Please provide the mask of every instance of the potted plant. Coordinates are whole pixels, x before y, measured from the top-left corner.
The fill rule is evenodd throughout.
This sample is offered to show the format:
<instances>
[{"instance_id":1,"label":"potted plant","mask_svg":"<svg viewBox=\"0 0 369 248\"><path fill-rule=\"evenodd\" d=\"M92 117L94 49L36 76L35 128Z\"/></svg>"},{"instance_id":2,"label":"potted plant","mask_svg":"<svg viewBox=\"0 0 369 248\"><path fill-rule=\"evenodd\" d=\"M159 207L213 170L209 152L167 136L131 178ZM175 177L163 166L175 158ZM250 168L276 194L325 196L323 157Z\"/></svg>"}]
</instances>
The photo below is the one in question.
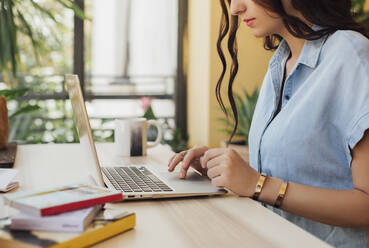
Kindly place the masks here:
<instances>
[{"instance_id":1,"label":"potted plant","mask_svg":"<svg viewBox=\"0 0 369 248\"><path fill-rule=\"evenodd\" d=\"M244 88L242 91L244 95L234 94L235 100L238 116L238 127L235 134L234 139L230 144L226 141L221 141L221 147L230 147L236 150L242 157L248 161L249 159L248 142L248 138L251 125L252 119L257 101L259 94L259 90L256 88L250 95ZM232 134L235 123L233 118L222 117L218 119L223 123L225 127L220 130L224 132L229 136ZM230 108L227 108L227 112L230 113L232 112Z\"/></svg>"}]
</instances>

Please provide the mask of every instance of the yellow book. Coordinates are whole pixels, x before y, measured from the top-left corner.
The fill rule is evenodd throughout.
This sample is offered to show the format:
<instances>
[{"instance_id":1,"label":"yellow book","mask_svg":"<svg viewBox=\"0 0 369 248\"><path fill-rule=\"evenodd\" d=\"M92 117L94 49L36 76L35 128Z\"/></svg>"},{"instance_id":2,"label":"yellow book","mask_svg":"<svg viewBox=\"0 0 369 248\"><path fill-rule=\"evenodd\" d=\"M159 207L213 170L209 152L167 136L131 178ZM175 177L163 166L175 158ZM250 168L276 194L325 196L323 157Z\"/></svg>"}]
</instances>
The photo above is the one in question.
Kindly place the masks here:
<instances>
[{"instance_id":1,"label":"yellow book","mask_svg":"<svg viewBox=\"0 0 369 248\"><path fill-rule=\"evenodd\" d=\"M10 230L7 220L0 220L0 247L4 248L7 247L39 247L62 248L83 247L87 247L99 242L131 229L135 227L136 221L136 217L135 213L118 210L105 210L95 218L92 223L85 232L77 234L73 233L40 232L38 231L22 231Z\"/></svg>"}]
</instances>

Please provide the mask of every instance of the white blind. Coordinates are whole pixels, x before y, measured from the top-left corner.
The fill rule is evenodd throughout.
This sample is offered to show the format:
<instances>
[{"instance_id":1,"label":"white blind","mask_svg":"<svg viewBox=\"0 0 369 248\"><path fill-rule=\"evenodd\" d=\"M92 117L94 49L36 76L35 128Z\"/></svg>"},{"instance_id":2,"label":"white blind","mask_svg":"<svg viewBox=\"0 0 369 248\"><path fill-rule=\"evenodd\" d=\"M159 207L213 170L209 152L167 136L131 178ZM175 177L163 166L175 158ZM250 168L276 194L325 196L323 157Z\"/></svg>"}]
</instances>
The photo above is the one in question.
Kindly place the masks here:
<instances>
[{"instance_id":1,"label":"white blind","mask_svg":"<svg viewBox=\"0 0 369 248\"><path fill-rule=\"evenodd\" d=\"M105 1L97 0L93 0L92 15L93 20L92 31L92 75L117 76L172 76L176 74L177 66L178 13L178 1L174 0L109 0Z\"/></svg>"}]
</instances>

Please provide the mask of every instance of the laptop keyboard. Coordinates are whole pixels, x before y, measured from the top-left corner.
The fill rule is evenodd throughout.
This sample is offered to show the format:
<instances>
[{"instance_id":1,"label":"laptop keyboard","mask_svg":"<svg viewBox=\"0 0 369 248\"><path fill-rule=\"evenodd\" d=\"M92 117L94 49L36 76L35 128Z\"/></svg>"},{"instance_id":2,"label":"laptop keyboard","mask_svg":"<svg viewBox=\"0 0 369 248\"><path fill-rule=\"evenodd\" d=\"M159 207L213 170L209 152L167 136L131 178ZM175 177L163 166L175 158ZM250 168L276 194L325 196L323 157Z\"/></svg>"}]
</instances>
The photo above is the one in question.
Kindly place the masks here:
<instances>
[{"instance_id":1,"label":"laptop keyboard","mask_svg":"<svg viewBox=\"0 0 369 248\"><path fill-rule=\"evenodd\" d=\"M103 172L111 183L115 188L117 190L129 193L130 192L168 192L173 191L171 188L158 178L151 172L145 167L139 167L127 166L125 167L102 167Z\"/></svg>"}]
</instances>

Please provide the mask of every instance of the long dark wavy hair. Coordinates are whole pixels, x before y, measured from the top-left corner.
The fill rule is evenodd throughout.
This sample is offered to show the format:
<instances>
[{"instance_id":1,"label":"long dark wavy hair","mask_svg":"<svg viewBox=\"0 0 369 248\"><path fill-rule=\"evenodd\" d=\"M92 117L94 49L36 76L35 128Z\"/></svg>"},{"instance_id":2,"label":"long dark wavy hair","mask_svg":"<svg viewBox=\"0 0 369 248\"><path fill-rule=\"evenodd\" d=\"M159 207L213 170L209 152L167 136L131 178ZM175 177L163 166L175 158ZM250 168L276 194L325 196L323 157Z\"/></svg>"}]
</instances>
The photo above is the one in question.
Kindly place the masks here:
<instances>
[{"instance_id":1,"label":"long dark wavy hair","mask_svg":"<svg viewBox=\"0 0 369 248\"><path fill-rule=\"evenodd\" d=\"M350 0L291 0L292 6L303 15L306 20L314 24L325 28L315 31L309 26L297 17L287 14L284 8L281 0L252 0L269 11L276 14L281 17L286 28L293 36L309 40L315 40L327 35L332 34L338 30L352 30L360 33L369 38L368 31L354 20L351 11L352 4ZM236 36L239 25L239 18L236 16L230 16L228 9L230 8L231 0L219 0L222 10L222 14L217 45L217 49L223 68L216 86L216 94L217 100L221 108L228 118L227 111L222 99L221 92L221 88L227 69L227 64L225 56L221 46L228 34L227 49L232 59L232 63L230 69L230 77L228 83L228 98L233 114L235 125L232 133L229 139L229 144L237 131L238 123L238 115L235 101L233 95L232 87L239 68L238 57L238 50ZM265 37L264 48L267 50L274 50L278 47L282 37L276 34Z\"/></svg>"}]
</instances>

